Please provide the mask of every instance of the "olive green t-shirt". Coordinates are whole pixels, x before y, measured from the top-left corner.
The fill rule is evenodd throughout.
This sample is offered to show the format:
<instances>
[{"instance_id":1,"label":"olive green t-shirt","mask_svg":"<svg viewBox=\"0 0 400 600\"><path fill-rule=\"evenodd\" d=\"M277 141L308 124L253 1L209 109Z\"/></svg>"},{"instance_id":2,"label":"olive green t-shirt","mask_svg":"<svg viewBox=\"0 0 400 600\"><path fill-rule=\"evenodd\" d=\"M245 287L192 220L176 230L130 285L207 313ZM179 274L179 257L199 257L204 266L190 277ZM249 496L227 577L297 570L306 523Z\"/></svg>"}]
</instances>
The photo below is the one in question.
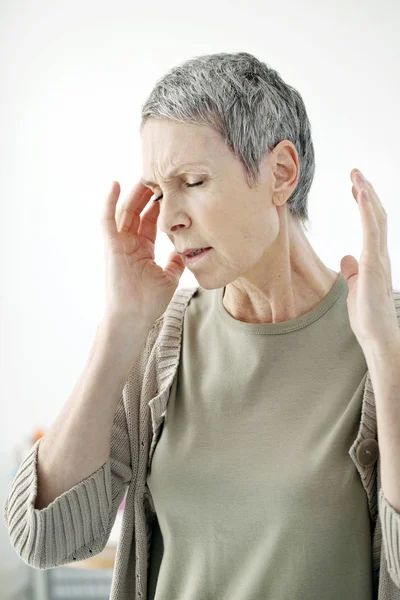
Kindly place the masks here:
<instances>
[{"instance_id":1,"label":"olive green t-shirt","mask_svg":"<svg viewBox=\"0 0 400 600\"><path fill-rule=\"evenodd\" d=\"M179 366L171 390L162 432L153 456L147 481L157 515L153 532L149 567L148 600L360 600L372 600L371 532L367 498L359 475L348 453L359 428L363 393L367 367L363 352L350 326L346 302L347 286L340 272L334 286L321 302L306 314L285 322L265 324L244 323L233 318L222 305L223 288L208 291L200 287L190 301L185 314Z\"/></svg>"}]
</instances>

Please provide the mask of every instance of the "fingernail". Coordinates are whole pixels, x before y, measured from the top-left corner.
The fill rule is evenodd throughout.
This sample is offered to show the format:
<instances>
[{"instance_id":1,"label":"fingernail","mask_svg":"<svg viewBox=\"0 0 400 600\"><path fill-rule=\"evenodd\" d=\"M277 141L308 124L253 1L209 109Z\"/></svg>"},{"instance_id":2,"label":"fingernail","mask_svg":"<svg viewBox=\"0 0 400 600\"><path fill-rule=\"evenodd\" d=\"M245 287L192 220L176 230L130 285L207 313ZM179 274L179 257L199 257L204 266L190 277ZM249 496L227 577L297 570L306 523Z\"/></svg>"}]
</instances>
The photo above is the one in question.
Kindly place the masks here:
<instances>
[{"instance_id":1,"label":"fingernail","mask_svg":"<svg viewBox=\"0 0 400 600\"><path fill-rule=\"evenodd\" d=\"M365 179L361 172L359 172L358 171L357 176L360 181L361 182L365 182Z\"/></svg>"}]
</instances>

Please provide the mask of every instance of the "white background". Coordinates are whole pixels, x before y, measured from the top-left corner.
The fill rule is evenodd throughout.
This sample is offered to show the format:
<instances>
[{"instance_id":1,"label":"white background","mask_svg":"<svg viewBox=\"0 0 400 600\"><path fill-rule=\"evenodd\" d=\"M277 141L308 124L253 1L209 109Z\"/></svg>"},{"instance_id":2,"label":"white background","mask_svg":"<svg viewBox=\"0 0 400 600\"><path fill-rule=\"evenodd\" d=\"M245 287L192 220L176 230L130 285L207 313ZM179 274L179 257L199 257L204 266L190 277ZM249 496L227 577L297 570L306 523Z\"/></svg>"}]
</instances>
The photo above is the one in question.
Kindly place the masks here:
<instances>
[{"instance_id":1,"label":"white background","mask_svg":"<svg viewBox=\"0 0 400 600\"><path fill-rule=\"evenodd\" d=\"M247 51L268 64L302 95L311 122L316 156L316 174L309 198L312 234L306 234L318 255L329 268L340 271L340 258L351 253L359 260L362 249L361 212L351 192L350 170L358 167L373 184L388 214L388 243L392 266L393 287L400 290L399 182L400 140L399 98L400 86L399 53L400 3L395 0L321 3L316 1L256 2L171 2L27 1L2 1L0 8L0 74L1 80L0 213L1 447L0 500L3 506L16 468L16 449L27 443L34 428L49 428L68 398L86 362L104 306L103 238L99 219L111 181L120 181L122 199L143 174L139 128L141 108L157 79L179 63L202 54ZM27 571L10 544L3 519L0 524L0 565ZM164 267L173 246L165 234L159 230L156 245L156 262ZM178 287L197 286L195 276L186 268Z\"/></svg>"}]
</instances>

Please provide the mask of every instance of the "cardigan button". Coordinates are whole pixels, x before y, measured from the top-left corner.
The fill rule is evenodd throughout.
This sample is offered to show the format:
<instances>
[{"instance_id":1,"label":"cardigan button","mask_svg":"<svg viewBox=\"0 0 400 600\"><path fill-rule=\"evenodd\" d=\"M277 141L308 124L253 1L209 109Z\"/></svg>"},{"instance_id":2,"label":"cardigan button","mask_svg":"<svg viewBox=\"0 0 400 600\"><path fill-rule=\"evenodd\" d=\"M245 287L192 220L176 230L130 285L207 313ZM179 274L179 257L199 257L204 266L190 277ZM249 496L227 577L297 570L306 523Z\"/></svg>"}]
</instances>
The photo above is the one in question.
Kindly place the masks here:
<instances>
[{"instance_id":1,"label":"cardigan button","mask_svg":"<svg viewBox=\"0 0 400 600\"><path fill-rule=\"evenodd\" d=\"M374 438L367 438L360 443L357 449L356 453L358 462L363 466L366 467L372 466L377 460L379 455L379 446L377 442Z\"/></svg>"}]
</instances>

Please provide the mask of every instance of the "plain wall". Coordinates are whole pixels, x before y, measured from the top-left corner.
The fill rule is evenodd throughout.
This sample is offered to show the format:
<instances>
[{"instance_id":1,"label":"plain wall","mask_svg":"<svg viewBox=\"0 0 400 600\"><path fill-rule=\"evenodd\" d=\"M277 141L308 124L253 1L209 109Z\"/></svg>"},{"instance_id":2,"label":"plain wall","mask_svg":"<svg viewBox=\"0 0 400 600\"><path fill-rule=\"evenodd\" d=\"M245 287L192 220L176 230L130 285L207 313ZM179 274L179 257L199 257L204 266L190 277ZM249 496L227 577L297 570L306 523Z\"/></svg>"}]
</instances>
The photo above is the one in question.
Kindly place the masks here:
<instances>
[{"instance_id":1,"label":"plain wall","mask_svg":"<svg viewBox=\"0 0 400 600\"><path fill-rule=\"evenodd\" d=\"M35 2L7 0L0 4L0 76L1 80L0 215L1 445L0 500L3 506L16 468L16 448L24 445L34 429L50 427L71 392L85 364L104 306L103 236L99 219L111 181L120 182L123 198L142 175L140 136L140 109L157 79L172 67L194 56L219 52L247 51L267 63L301 93L311 121L316 158L316 174L309 198L312 232L308 238L325 265L339 272L341 258L348 253L360 258L363 240L360 210L351 192L350 171L359 167L376 188L388 215L388 241L394 288L400 289L400 196L398 191L400 120L398 116L400 73L398 66L400 5L396 0L323 3L312 1L264 2L151 2ZM0 524L0 577L7 598L29 572L10 544L3 519ZM156 262L163 266L174 246L160 229L156 243ZM194 275L186 268L178 287L197 285Z\"/></svg>"}]
</instances>

